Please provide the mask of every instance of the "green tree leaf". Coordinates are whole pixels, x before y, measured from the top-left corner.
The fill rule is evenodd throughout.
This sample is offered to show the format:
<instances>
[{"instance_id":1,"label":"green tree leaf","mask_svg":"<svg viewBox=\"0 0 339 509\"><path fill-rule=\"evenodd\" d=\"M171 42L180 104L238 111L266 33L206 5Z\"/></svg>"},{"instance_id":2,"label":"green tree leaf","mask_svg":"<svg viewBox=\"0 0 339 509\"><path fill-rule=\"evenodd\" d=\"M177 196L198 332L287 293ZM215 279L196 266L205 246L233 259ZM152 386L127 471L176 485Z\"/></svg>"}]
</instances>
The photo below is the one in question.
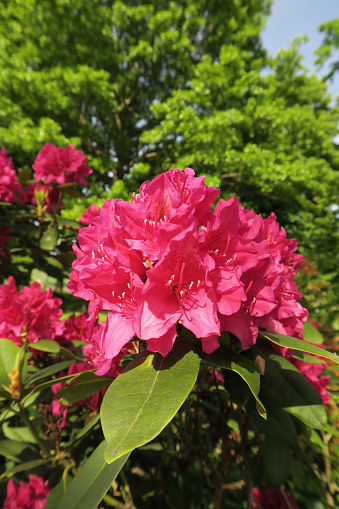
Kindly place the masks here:
<instances>
[{"instance_id":1,"label":"green tree leaf","mask_svg":"<svg viewBox=\"0 0 339 509\"><path fill-rule=\"evenodd\" d=\"M293 359L294 358L301 361L306 362L310 364L326 364L326 362L324 359L320 359L317 357L316 357L306 354L303 352L296 350L295 350L293 355Z\"/></svg>"},{"instance_id":2,"label":"green tree leaf","mask_svg":"<svg viewBox=\"0 0 339 509\"><path fill-rule=\"evenodd\" d=\"M292 417L287 413L272 402L271 402L269 398L265 398L265 394L261 395L267 411L267 420L261 419L254 406L250 401L246 408L251 417L251 420L259 431L274 441L278 441L291 446L295 445L297 441L297 432Z\"/></svg>"},{"instance_id":3,"label":"green tree leaf","mask_svg":"<svg viewBox=\"0 0 339 509\"><path fill-rule=\"evenodd\" d=\"M124 454L147 443L157 436L171 420L182 404L191 390L197 378L200 362L198 355L192 349L192 343L179 336L168 356L163 357L158 353L144 351L134 360L125 369L112 384L106 393L101 408L101 419L104 435L107 441L107 449L105 455L106 461L111 463Z\"/></svg>"},{"instance_id":4,"label":"green tree leaf","mask_svg":"<svg viewBox=\"0 0 339 509\"><path fill-rule=\"evenodd\" d=\"M264 406L259 397L260 385L260 375L258 369L254 363L242 355L233 352L227 348L221 347L211 354L207 354L201 350L200 345L195 345L200 357L204 360L212 364L232 371L236 373L245 381L256 400L258 412L266 420L266 411Z\"/></svg>"},{"instance_id":5,"label":"green tree leaf","mask_svg":"<svg viewBox=\"0 0 339 509\"><path fill-rule=\"evenodd\" d=\"M41 339L35 343L29 343L29 347L40 351L51 353L59 353L60 349L60 345L56 341L47 339Z\"/></svg>"},{"instance_id":6,"label":"green tree leaf","mask_svg":"<svg viewBox=\"0 0 339 509\"><path fill-rule=\"evenodd\" d=\"M59 401L65 405L72 404L87 398L96 393L111 383L113 379L112 378L96 376L95 374L90 372L88 373L85 372L78 380L71 384L65 387L58 390Z\"/></svg>"},{"instance_id":7,"label":"green tree leaf","mask_svg":"<svg viewBox=\"0 0 339 509\"><path fill-rule=\"evenodd\" d=\"M96 449L75 477L67 487L59 501L55 509L88 509L94 509L98 505L127 460L129 453L125 454L111 464L107 464L104 458L104 453L107 444L104 440Z\"/></svg>"},{"instance_id":8,"label":"green tree leaf","mask_svg":"<svg viewBox=\"0 0 339 509\"><path fill-rule=\"evenodd\" d=\"M323 342L323 338L321 334L317 328L313 326L310 322L305 322L303 328L303 336L304 340L309 342L311 343L322 344Z\"/></svg>"},{"instance_id":9,"label":"green tree leaf","mask_svg":"<svg viewBox=\"0 0 339 509\"><path fill-rule=\"evenodd\" d=\"M26 382L26 387L44 378L49 377L63 370L68 368L73 362L74 361L68 360L67 361L63 361L52 365L42 369L32 375Z\"/></svg>"},{"instance_id":10,"label":"green tree leaf","mask_svg":"<svg viewBox=\"0 0 339 509\"><path fill-rule=\"evenodd\" d=\"M23 462L22 454L25 453L27 458L27 452L32 458L32 451L34 451L34 448L31 443L13 440L0 440L0 455L1 455L15 462Z\"/></svg>"},{"instance_id":11,"label":"green tree leaf","mask_svg":"<svg viewBox=\"0 0 339 509\"><path fill-rule=\"evenodd\" d=\"M261 390L260 394L265 402L268 400L274 405L282 409L301 420L306 425L316 429L325 429L327 418L326 411L322 403L321 396L297 369L285 358L273 350L269 345L264 342L259 340L253 349L261 355L266 361L266 369L261 384Z\"/></svg>"},{"instance_id":12,"label":"green tree leaf","mask_svg":"<svg viewBox=\"0 0 339 509\"><path fill-rule=\"evenodd\" d=\"M302 340L287 336L277 333L273 333L260 331L259 336L263 337L276 344L280 346L302 351L308 353L321 356L321 357L332 360L339 364L339 357L334 354L307 342Z\"/></svg>"},{"instance_id":13,"label":"green tree leaf","mask_svg":"<svg viewBox=\"0 0 339 509\"><path fill-rule=\"evenodd\" d=\"M41 466L45 465L51 461L48 459L37 459L31 461L25 462L13 467L8 469L4 472L1 474L0 479L7 478L5 477L10 477L16 473L23 472L29 472L34 469Z\"/></svg>"}]
</instances>

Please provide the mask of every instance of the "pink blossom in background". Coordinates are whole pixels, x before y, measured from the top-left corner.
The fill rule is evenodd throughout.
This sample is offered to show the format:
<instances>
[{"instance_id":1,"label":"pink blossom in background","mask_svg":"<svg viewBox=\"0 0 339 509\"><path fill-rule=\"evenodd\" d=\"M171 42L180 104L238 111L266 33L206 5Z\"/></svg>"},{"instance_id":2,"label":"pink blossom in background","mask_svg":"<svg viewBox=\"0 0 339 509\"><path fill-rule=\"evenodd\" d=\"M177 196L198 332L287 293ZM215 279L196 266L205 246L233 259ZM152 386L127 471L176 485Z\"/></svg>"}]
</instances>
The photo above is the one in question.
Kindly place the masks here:
<instances>
[{"instance_id":1,"label":"pink blossom in background","mask_svg":"<svg viewBox=\"0 0 339 509\"><path fill-rule=\"evenodd\" d=\"M148 349L167 355L176 339L178 322L194 333L197 338L201 338L204 352L210 353L219 347L218 337L223 329L239 337L243 348L248 348L255 343L259 327L299 337L308 312L297 302L302 297L292 280L303 260L303 256L294 254L297 247L295 239L288 239L273 215L266 219L243 208L235 197L227 201L220 199L213 213L210 206L220 191L206 186L203 177L195 178L193 169L187 168L183 171L172 169L143 184L131 203L118 200L109 200L105 202L99 214L90 220L90 225L80 230L78 238L79 246L73 246L76 256L68 287L72 294L90 301L90 320L95 321L100 310L110 311L100 333L100 351L105 359L113 359L133 337L147 341Z\"/></svg>"},{"instance_id":2,"label":"pink blossom in background","mask_svg":"<svg viewBox=\"0 0 339 509\"><path fill-rule=\"evenodd\" d=\"M253 508L257 509L261 508L262 509L298 509L297 503L295 499L283 488L284 494L282 493L280 489L276 488L260 489L254 488L253 492L256 502L254 502ZM289 505L287 504L286 499L288 500ZM259 507L258 502L260 505Z\"/></svg>"},{"instance_id":3,"label":"pink blossom in background","mask_svg":"<svg viewBox=\"0 0 339 509\"><path fill-rule=\"evenodd\" d=\"M88 320L89 316L88 313L82 313L76 316L74 312L71 316L64 321L64 325L65 329L63 333L63 338L64 339L60 338L60 342L71 341L71 340L82 341L86 341L86 337L88 324Z\"/></svg>"},{"instance_id":4,"label":"pink blossom in background","mask_svg":"<svg viewBox=\"0 0 339 509\"><path fill-rule=\"evenodd\" d=\"M87 158L82 151L75 150L72 143L65 148L57 147L50 143L46 143L37 156L33 165L34 173L34 178L39 182L43 182L47 184L55 182L59 184L64 184L70 182L86 185L85 177L91 174L93 170L87 166Z\"/></svg>"},{"instance_id":5,"label":"pink blossom in background","mask_svg":"<svg viewBox=\"0 0 339 509\"><path fill-rule=\"evenodd\" d=\"M17 181L17 175L12 162L11 158L7 157L7 152L5 148L0 149L0 201L9 202L15 202L19 201L20 196L22 192L22 188L21 184Z\"/></svg>"},{"instance_id":6,"label":"pink blossom in background","mask_svg":"<svg viewBox=\"0 0 339 509\"><path fill-rule=\"evenodd\" d=\"M22 481L17 485L11 478L8 482L7 487L7 496L4 502L3 509L45 509L46 501L48 495L50 491L47 481L45 481L40 477L30 475L28 484Z\"/></svg>"},{"instance_id":7,"label":"pink blossom in background","mask_svg":"<svg viewBox=\"0 0 339 509\"><path fill-rule=\"evenodd\" d=\"M94 204L91 204L89 208L85 210L79 220L79 222L86 224L90 224L90 221L95 217L99 215L101 209Z\"/></svg>"},{"instance_id":8,"label":"pink blossom in background","mask_svg":"<svg viewBox=\"0 0 339 509\"><path fill-rule=\"evenodd\" d=\"M0 285L0 337L11 339L17 344L22 344L24 335L29 342L36 342L40 339L54 339L58 336L62 335L64 331L64 324L60 319L62 312L60 308L62 303L61 299L53 297L50 287L45 291L41 291L41 285L34 281L29 287L25 286L18 292L14 278L11 275L8 279L8 284Z\"/></svg>"}]
</instances>

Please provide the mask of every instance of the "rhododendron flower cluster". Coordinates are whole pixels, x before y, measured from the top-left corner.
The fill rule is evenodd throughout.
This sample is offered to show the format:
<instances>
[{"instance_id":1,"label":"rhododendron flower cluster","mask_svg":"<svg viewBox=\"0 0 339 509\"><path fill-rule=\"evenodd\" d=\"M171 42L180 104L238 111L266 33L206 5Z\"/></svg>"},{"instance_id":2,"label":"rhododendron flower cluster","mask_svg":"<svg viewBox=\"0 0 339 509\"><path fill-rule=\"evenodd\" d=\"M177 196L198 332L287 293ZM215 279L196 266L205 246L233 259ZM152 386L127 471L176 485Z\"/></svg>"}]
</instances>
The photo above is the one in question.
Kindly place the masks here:
<instances>
[{"instance_id":1,"label":"rhododendron flower cluster","mask_svg":"<svg viewBox=\"0 0 339 509\"><path fill-rule=\"evenodd\" d=\"M4 502L3 509L44 509L46 504L46 500L50 490L48 483L41 478L33 475L30 475L28 483L21 481L19 486L11 479L8 481L7 488L7 496Z\"/></svg>"},{"instance_id":2,"label":"rhododendron flower cluster","mask_svg":"<svg viewBox=\"0 0 339 509\"><path fill-rule=\"evenodd\" d=\"M266 219L243 208L235 197L227 201L220 199L212 213L211 206L220 191L206 186L203 177L196 178L193 169L187 168L183 171L172 169L143 184L131 203L114 199L105 202L98 216L93 218L88 227L81 229L78 238L80 247L74 246L76 257L68 287L73 294L90 301L90 317L95 320L100 310L109 310L106 321L102 326L101 341L103 356L109 360L119 354L122 347L135 336L147 342L147 348L167 356L177 336L177 324L184 326L202 341L203 350L209 354L219 347L218 339L222 330L232 333L241 341L242 348L246 349L255 343L259 327L300 337L307 312L297 301L301 296L292 280L303 261L303 256L295 254L297 247L295 239L287 239L285 231L280 229L274 214Z\"/></svg>"},{"instance_id":3,"label":"rhododendron flower cluster","mask_svg":"<svg viewBox=\"0 0 339 509\"><path fill-rule=\"evenodd\" d=\"M12 162L11 158L7 157L7 152L4 147L0 151L0 201L9 202L14 202L18 201L19 197L23 190L21 184L17 180L17 175Z\"/></svg>"},{"instance_id":4,"label":"rhododendron flower cluster","mask_svg":"<svg viewBox=\"0 0 339 509\"><path fill-rule=\"evenodd\" d=\"M30 287L26 286L18 292L14 278L11 275L8 279L8 284L0 285L0 337L13 340L17 344L21 344L25 341L36 342L40 339L54 339L58 336L62 335L64 331L64 324L60 319L62 312L60 308L62 303L61 299L53 297L51 289L44 291L41 290L41 285L37 282L33 282Z\"/></svg>"},{"instance_id":5,"label":"rhododendron flower cluster","mask_svg":"<svg viewBox=\"0 0 339 509\"><path fill-rule=\"evenodd\" d=\"M38 182L43 182L46 184L57 182L59 184L64 184L69 182L73 182L86 185L85 177L91 174L93 170L87 166L87 158L82 151L75 150L72 144L68 145L65 149L54 145L50 143L46 143L37 156L33 165L33 169L35 170L34 177Z\"/></svg>"}]
</instances>

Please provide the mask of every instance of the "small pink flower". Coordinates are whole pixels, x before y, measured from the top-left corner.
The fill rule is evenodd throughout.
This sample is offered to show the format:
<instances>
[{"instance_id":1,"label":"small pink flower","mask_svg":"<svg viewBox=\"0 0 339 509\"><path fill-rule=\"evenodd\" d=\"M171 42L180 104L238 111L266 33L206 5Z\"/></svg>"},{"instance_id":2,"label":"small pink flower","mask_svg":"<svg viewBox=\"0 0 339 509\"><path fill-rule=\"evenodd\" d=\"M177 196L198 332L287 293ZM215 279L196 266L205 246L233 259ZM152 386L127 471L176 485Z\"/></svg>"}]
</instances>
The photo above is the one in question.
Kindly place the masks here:
<instances>
[{"instance_id":1,"label":"small pink flower","mask_svg":"<svg viewBox=\"0 0 339 509\"><path fill-rule=\"evenodd\" d=\"M33 169L35 170L34 177L38 182L40 181L49 184L55 182L59 184L64 184L69 182L73 182L85 185L86 183L85 177L91 174L93 170L87 166L87 159L85 155L82 151L75 150L72 144L68 145L65 149L60 147L58 148L54 145L50 143L46 143L37 156L33 165Z\"/></svg>"},{"instance_id":2,"label":"small pink flower","mask_svg":"<svg viewBox=\"0 0 339 509\"><path fill-rule=\"evenodd\" d=\"M17 202L23 190L21 184L17 180L17 175L12 162L11 158L7 157L7 153L5 148L0 149L0 201L9 202Z\"/></svg>"}]
</instances>

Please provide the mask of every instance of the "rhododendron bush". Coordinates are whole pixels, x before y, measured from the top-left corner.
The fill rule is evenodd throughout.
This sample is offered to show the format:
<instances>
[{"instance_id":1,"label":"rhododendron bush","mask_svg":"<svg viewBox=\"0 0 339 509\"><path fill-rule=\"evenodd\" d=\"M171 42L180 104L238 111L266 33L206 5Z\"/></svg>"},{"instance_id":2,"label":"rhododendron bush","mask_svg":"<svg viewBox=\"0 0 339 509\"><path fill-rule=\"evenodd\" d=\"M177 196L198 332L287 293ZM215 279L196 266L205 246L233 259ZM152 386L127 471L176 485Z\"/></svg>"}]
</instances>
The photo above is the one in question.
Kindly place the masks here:
<instances>
[{"instance_id":1,"label":"rhododendron bush","mask_svg":"<svg viewBox=\"0 0 339 509\"><path fill-rule=\"evenodd\" d=\"M168 170L142 186L130 201L114 199L84 207L78 223L63 216L64 195L77 197L89 189L86 179L91 173L85 155L70 145L64 149L46 143L33 164L34 174L17 173L5 149L0 152L0 194L3 205L0 220L3 283L0 287L0 386L2 431L0 440L2 493L5 508L49 508L144 507L292 507L309 508L315 499L334 508L337 498L331 462L337 445L330 389L334 389L336 356L324 347L320 331L308 319L306 304L294 280L304 259L297 251L297 239L289 239L273 213L265 218L243 207L235 196L225 200L190 168Z\"/></svg>"}]
</instances>

